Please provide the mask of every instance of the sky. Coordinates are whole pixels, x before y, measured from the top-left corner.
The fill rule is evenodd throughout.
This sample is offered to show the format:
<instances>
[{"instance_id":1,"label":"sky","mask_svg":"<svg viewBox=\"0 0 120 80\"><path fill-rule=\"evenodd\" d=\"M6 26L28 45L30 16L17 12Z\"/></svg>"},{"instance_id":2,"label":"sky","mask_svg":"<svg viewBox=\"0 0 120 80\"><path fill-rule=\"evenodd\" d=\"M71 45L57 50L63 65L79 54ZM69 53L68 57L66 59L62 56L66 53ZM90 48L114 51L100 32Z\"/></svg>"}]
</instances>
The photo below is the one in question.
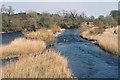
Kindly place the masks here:
<instances>
[{"instance_id":1,"label":"sky","mask_svg":"<svg viewBox=\"0 0 120 80\"><path fill-rule=\"evenodd\" d=\"M58 11L60 11L64 9L64 10L68 10L69 11L74 10L79 14L83 12L85 12L86 15L90 17L91 16L99 17L97 16L102 15L109 15L111 10L117 10L118 8L118 4L117 0L116 2L113 2L109 0L109 2L91 2L93 1L89 2L34 2L36 1L32 2L2 2L2 4L4 4L6 6L12 6L14 8L15 12L25 11L30 10L40 12L48 11L46 12L54 13Z\"/></svg>"},{"instance_id":2,"label":"sky","mask_svg":"<svg viewBox=\"0 0 120 80\"><path fill-rule=\"evenodd\" d=\"M1 2L116 2L120 1L120 0L1 0Z\"/></svg>"}]
</instances>

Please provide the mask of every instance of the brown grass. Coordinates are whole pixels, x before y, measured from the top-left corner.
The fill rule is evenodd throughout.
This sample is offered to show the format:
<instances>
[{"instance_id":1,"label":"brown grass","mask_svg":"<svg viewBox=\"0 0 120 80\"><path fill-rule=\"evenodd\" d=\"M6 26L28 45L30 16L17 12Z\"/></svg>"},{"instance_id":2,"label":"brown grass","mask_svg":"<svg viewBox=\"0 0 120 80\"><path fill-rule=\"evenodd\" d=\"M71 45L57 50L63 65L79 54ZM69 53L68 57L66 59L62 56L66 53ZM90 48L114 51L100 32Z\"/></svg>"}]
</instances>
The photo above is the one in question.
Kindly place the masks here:
<instances>
[{"instance_id":1,"label":"brown grass","mask_svg":"<svg viewBox=\"0 0 120 80\"><path fill-rule=\"evenodd\" d=\"M34 56L30 56L24 57L20 60L14 64L9 65L2 68L3 74L2 73L2 78L69 78L71 77L71 73L69 69L68 70L67 60L63 57L59 55L59 53L53 50L48 50L42 54L37 55L36 57Z\"/></svg>"},{"instance_id":2,"label":"brown grass","mask_svg":"<svg viewBox=\"0 0 120 80\"><path fill-rule=\"evenodd\" d=\"M53 34L57 34L56 33L61 31L61 28L58 26L54 24L55 25L52 25L49 27L50 29L53 33Z\"/></svg>"},{"instance_id":3,"label":"brown grass","mask_svg":"<svg viewBox=\"0 0 120 80\"><path fill-rule=\"evenodd\" d=\"M100 35L102 36L97 37L97 43L105 50L112 53L120 56L120 53L118 51L118 38L114 36L107 36L109 35L104 36Z\"/></svg>"},{"instance_id":4,"label":"brown grass","mask_svg":"<svg viewBox=\"0 0 120 80\"><path fill-rule=\"evenodd\" d=\"M57 29L55 28L52 30L51 31L44 28L43 28L41 29L40 29L35 32L29 32L25 33L25 36L27 39L22 38L18 39L17 39L13 41L8 45L4 46L1 47L0 50L2 50L2 56L0 56L0 58L4 59L5 58L16 56L25 55L21 57L19 57L19 60L15 63L10 62L12 63L5 65L7 66L0 67L1 71L2 69L2 74L0 76L2 78L71 78L71 72L69 68L68 67L67 59L63 58L65 57L60 56L60 53L53 50L47 50L43 52L46 48L46 45L49 44L53 43L56 40L55 35L58 31L54 29ZM41 53L42 51L42 55Z\"/></svg>"},{"instance_id":5,"label":"brown grass","mask_svg":"<svg viewBox=\"0 0 120 80\"><path fill-rule=\"evenodd\" d=\"M56 41L56 38L55 38L53 33L50 31L49 32L46 28L42 28L36 31L37 32L32 32L24 33L24 36L28 39L32 39L41 40L45 42L47 44L51 44Z\"/></svg>"},{"instance_id":6,"label":"brown grass","mask_svg":"<svg viewBox=\"0 0 120 80\"><path fill-rule=\"evenodd\" d=\"M120 52L118 48L118 43L120 40L119 36L118 35L118 28L116 27L112 28L110 28L106 29L103 33L96 35L95 33L94 35L89 32L93 29L89 29L81 33L81 34L83 37L88 39L89 40L97 40L97 42L96 43L100 45L98 46L100 46L105 50L112 53L117 55L120 56ZM114 33L115 32L117 33Z\"/></svg>"},{"instance_id":7,"label":"brown grass","mask_svg":"<svg viewBox=\"0 0 120 80\"><path fill-rule=\"evenodd\" d=\"M120 56L120 52L118 50L118 42L119 38L118 40L118 34L113 33L116 31L118 31L118 28L116 27L114 28L109 28L105 30L105 32L97 37L97 43L103 48L107 51Z\"/></svg>"},{"instance_id":8,"label":"brown grass","mask_svg":"<svg viewBox=\"0 0 120 80\"><path fill-rule=\"evenodd\" d=\"M21 38L20 39L16 39L9 44L10 45L2 46L2 48L0 48L1 51L2 49L2 54L1 58L4 58L9 56L18 55L22 55L26 54L35 53L41 51L41 52L46 48L46 44L42 41L38 40L28 40Z\"/></svg>"},{"instance_id":9,"label":"brown grass","mask_svg":"<svg viewBox=\"0 0 120 80\"><path fill-rule=\"evenodd\" d=\"M42 28L34 32L24 32L24 34L25 38L30 39L37 39L38 40L39 39L43 41L47 44L51 44L55 42L57 39L55 36L56 36L58 32L62 32L65 31L58 26L54 24L55 25L51 25L48 29L46 28Z\"/></svg>"}]
</instances>

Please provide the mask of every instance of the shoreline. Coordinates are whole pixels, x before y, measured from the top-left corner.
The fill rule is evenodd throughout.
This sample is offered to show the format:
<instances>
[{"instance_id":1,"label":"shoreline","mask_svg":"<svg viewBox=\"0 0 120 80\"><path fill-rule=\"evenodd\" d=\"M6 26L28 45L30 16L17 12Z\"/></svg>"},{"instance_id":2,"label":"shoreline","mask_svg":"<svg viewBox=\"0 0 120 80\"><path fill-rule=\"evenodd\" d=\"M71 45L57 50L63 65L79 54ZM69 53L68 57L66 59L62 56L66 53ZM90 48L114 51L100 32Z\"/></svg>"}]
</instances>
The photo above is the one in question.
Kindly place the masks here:
<instances>
[{"instance_id":1,"label":"shoreline","mask_svg":"<svg viewBox=\"0 0 120 80\"><path fill-rule=\"evenodd\" d=\"M105 49L96 42L98 41L93 39L89 39L85 37L84 38L81 34L80 37L86 40L91 42L92 43L97 46L105 52L109 53L114 56L116 56L116 55L109 51Z\"/></svg>"},{"instance_id":2,"label":"shoreline","mask_svg":"<svg viewBox=\"0 0 120 80\"><path fill-rule=\"evenodd\" d=\"M0 32L0 34L5 34L12 33L21 32L23 31L11 31L9 32Z\"/></svg>"},{"instance_id":3,"label":"shoreline","mask_svg":"<svg viewBox=\"0 0 120 80\"><path fill-rule=\"evenodd\" d=\"M7 32L5 32L0 32L0 34L3 34Z\"/></svg>"},{"instance_id":4,"label":"shoreline","mask_svg":"<svg viewBox=\"0 0 120 80\"><path fill-rule=\"evenodd\" d=\"M87 40L98 46L100 48L106 52L110 53L110 54L112 54L113 56L117 56L120 57L119 52L117 51L117 45L116 44L114 44L114 42L111 41L114 39L114 40L119 40L117 38L115 38L115 34L112 33L111 35L110 35L111 32L109 32L109 31L111 28L105 29L108 30L108 31L104 31L101 35L98 36L98 35L90 35L90 33L88 31L91 29L87 29L85 31L82 32L80 32L80 35L83 39ZM107 36L110 36L107 38L105 37L107 35ZM115 48L111 46L115 46ZM106 32L107 34L105 34ZM95 37L97 37L96 39ZM105 43L107 44L105 45ZM116 35L118 35L116 34ZM111 38L113 38L111 39ZM104 39L102 40L102 39ZM88 32L88 33L87 32ZM104 41L103 41L104 40Z\"/></svg>"}]
</instances>

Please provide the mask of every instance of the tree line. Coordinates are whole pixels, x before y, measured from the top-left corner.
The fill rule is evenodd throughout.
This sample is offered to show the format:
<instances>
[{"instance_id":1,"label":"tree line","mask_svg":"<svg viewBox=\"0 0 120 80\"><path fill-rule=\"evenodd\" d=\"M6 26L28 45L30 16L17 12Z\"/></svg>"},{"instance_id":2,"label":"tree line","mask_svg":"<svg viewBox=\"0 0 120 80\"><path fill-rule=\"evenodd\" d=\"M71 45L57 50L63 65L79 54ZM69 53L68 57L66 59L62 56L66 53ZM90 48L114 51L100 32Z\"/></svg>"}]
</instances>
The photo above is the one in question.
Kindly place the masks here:
<instances>
[{"instance_id":1,"label":"tree line","mask_svg":"<svg viewBox=\"0 0 120 80\"><path fill-rule=\"evenodd\" d=\"M42 27L49 27L54 24L55 24L61 27L74 26L80 26L82 22L94 22L95 27L96 26L99 26L103 28L107 27L111 27L115 26L120 23L117 23L119 19L118 20L118 16L120 19L120 11L116 10L112 11L111 12L109 16L102 16L102 15L97 18L93 17L95 16L87 17L85 13L83 12L80 14L79 14L75 11L68 11L64 10L56 12L55 14L51 14L48 12L36 13L38 12L32 11L28 11L24 12L14 13L15 10L11 6L5 7L7 6L3 5L1 7L0 13L2 16L2 31L6 32L13 31L17 31L30 30L34 30L38 29Z\"/></svg>"}]
</instances>

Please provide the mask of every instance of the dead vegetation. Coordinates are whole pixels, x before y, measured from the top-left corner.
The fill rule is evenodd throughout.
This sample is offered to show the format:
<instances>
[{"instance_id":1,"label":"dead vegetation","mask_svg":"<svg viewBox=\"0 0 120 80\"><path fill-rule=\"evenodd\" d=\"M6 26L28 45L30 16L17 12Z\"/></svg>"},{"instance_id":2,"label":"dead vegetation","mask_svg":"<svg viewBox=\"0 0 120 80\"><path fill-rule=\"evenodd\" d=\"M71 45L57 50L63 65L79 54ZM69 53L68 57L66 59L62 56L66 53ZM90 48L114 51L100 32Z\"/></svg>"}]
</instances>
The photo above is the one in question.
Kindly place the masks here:
<instances>
[{"instance_id":1,"label":"dead vegetation","mask_svg":"<svg viewBox=\"0 0 120 80\"><path fill-rule=\"evenodd\" d=\"M46 44L50 43L48 44L55 42L56 40L56 38L55 38L53 33L50 31L44 28L40 29L35 32L28 32L24 33L25 38L28 39L37 40L41 40L45 42Z\"/></svg>"},{"instance_id":2,"label":"dead vegetation","mask_svg":"<svg viewBox=\"0 0 120 80\"><path fill-rule=\"evenodd\" d=\"M56 25L52 25L48 28L50 29L44 28L38 29L37 31L33 32L24 32L24 35L26 39L32 39L41 40L45 42L47 44L51 44L55 42L57 40L56 35L57 33L62 32L64 31L58 26Z\"/></svg>"},{"instance_id":3,"label":"dead vegetation","mask_svg":"<svg viewBox=\"0 0 120 80\"><path fill-rule=\"evenodd\" d=\"M59 32L61 31L56 29L58 29L58 27L56 28L54 27L49 30L45 28L40 29L35 32L29 32L25 33L26 40L25 38L22 38L16 39L9 44L1 47L0 50L2 51L2 55L0 57L2 60L7 59L11 59L11 57L19 56L16 58L20 58L14 63L15 62L9 62L11 63L6 65L2 67L1 66L2 74L0 76L2 78L71 78L72 76L70 69L68 68L68 64L67 59L60 55L60 53L55 51L55 50L48 49L46 48L48 44L52 44L56 39L55 35L58 31Z\"/></svg>"},{"instance_id":4,"label":"dead vegetation","mask_svg":"<svg viewBox=\"0 0 120 80\"><path fill-rule=\"evenodd\" d=\"M48 28L53 32L51 33L55 34L61 31L61 28L58 26L54 24L55 25L52 25Z\"/></svg>"},{"instance_id":5,"label":"dead vegetation","mask_svg":"<svg viewBox=\"0 0 120 80\"><path fill-rule=\"evenodd\" d=\"M96 27L92 27L94 28L87 29L81 33L82 37L87 38L85 39L96 41L95 43L97 44L105 50L116 55L119 55L120 57L120 53L118 47L119 49L118 45L119 39L120 41L118 34L118 25L117 27L109 28L108 28L103 31L99 30L101 29L95 30L98 28ZM98 34L91 34L92 31L92 33L96 33ZM100 32L101 32L103 33L98 33Z\"/></svg>"},{"instance_id":6,"label":"dead vegetation","mask_svg":"<svg viewBox=\"0 0 120 80\"><path fill-rule=\"evenodd\" d=\"M44 41L36 40L28 40L21 38L20 39L16 39L13 41L8 45L2 46L0 49L2 52L2 56L1 54L0 58L5 58L13 56L17 56L24 55L32 53L42 52L46 47L46 45Z\"/></svg>"},{"instance_id":7,"label":"dead vegetation","mask_svg":"<svg viewBox=\"0 0 120 80\"><path fill-rule=\"evenodd\" d=\"M0 58L5 58L13 56L18 56L26 54L41 52L45 49L47 45L52 44L57 40L56 36L54 35L58 34L56 33L61 31L61 28L58 26L54 25L49 29L45 28L42 28L34 32L25 32L24 35L26 39L17 39L13 41L8 45L4 46L3 45L0 49L2 52L2 56L1 54Z\"/></svg>"},{"instance_id":8,"label":"dead vegetation","mask_svg":"<svg viewBox=\"0 0 120 80\"><path fill-rule=\"evenodd\" d=\"M67 59L66 59L59 54L60 53L53 50L48 50L46 51L42 54L40 54L36 56L28 55L30 56L25 56L17 62L15 64L11 64L6 66L2 68L2 72L3 72L1 77L4 78L71 78L71 72L68 67Z\"/></svg>"}]
</instances>

